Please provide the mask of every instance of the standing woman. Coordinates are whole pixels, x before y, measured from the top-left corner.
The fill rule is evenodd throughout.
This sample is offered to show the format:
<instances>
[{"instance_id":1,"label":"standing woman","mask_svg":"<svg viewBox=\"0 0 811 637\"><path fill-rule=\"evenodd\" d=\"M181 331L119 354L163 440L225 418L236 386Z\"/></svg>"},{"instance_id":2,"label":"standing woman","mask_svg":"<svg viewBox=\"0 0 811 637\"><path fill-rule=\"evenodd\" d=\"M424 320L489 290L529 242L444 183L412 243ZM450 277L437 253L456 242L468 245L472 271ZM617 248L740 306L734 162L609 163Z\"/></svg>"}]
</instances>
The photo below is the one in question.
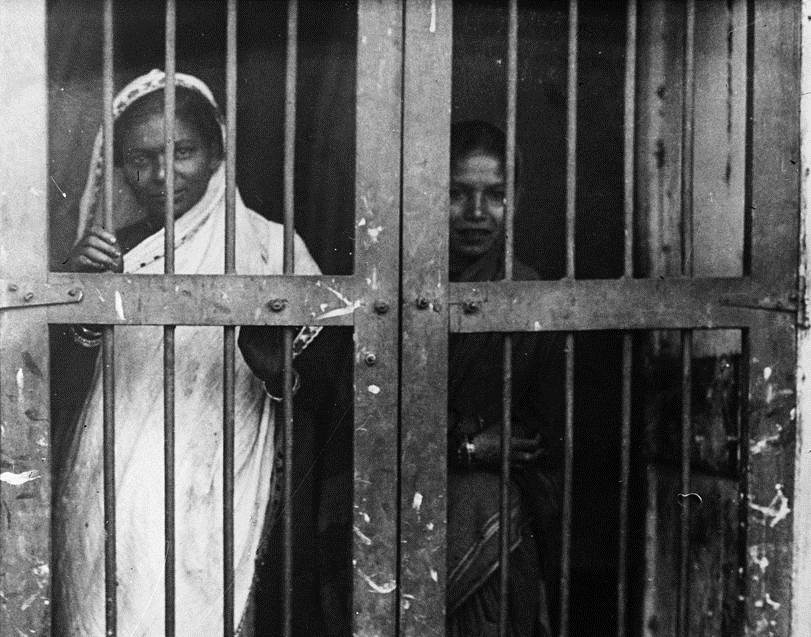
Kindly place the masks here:
<instances>
[{"instance_id":1,"label":"standing woman","mask_svg":"<svg viewBox=\"0 0 811 637\"><path fill-rule=\"evenodd\" d=\"M449 341L448 484L448 563L447 602L448 636L461 637L469 635L496 636L498 623L500 580L499 576L500 434L502 421L503 337L496 333L452 334ZM557 456L560 395L556 340L554 336L525 333L513 335L513 428L510 541L508 634L514 637L547 637L552 634L553 599L557 584L559 505L555 465ZM450 218L450 281L496 281L504 279L504 225L506 182L506 137L500 129L481 120L455 123L451 131ZM535 280L539 276L525 264L514 262L515 280ZM520 162L516 169L516 186L520 183Z\"/></svg>"},{"instance_id":2,"label":"standing woman","mask_svg":"<svg viewBox=\"0 0 811 637\"><path fill-rule=\"evenodd\" d=\"M164 634L163 345L161 327L130 326L116 330L115 373L118 634L130 636ZM176 329L176 622L182 633L198 636L221 635L223 614L222 513L222 328L189 326ZM164 73L156 70L131 82L114 100L114 159L145 218L113 234L100 227L100 187L103 163L101 131L97 138L86 189L81 201L78 240L67 260L72 271L163 274L166 158L164 154ZM98 360L89 392L76 421L65 436L55 489L55 629L64 635L103 635L105 622L102 445L103 407L101 369ZM174 165L175 267L177 274L219 274L223 273L225 224L224 121L209 88L195 77L176 74L176 128ZM275 406L261 380L237 356L235 387L235 574L234 595L237 623L246 609L265 520L274 514L274 470ZM281 274L283 228L247 208L236 193L236 265L238 274ZM295 240L295 273L318 274L319 270L299 236ZM74 341L83 347L98 347L100 333L92 326L72 326ZM297 339L299 352L318 332L304 329Z\"/></svg>"}]
</instances>

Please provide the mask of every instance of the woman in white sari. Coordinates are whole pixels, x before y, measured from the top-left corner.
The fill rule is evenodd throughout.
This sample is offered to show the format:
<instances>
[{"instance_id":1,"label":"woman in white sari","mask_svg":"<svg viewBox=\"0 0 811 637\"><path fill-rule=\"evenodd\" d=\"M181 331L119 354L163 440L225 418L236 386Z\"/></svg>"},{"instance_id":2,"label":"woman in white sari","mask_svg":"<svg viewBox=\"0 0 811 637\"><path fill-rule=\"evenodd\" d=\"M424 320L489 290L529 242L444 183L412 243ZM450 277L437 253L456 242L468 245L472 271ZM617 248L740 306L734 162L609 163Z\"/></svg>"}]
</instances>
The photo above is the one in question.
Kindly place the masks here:
<instances>
[{"instance_id":1,"label":"woman in white sari","mask_svg":"<svg viewBox=\"0 0 811 637\"><path fill-rule=\"evenodd\" d=\"M160 327L135 326L117 329L115 354L118 634L126 637L163 635L164 627L163 347ZM182 633L199 637L222 634L223 601L222 556L222 328L212 327L177 327L176 336L176 622ZM111 235L97 224L103 158L101 132L97 138L89 178L81 203L78 240L68 259L69 268L78 271L159 274L164 272L165 167L163 121L164 72L154 71L129 83L114 100L116 164L146 218ZM104 635L104 549L102 463L102 379L98 360L91 387L77 422L68 434L55 489L55 626L60 635ZM177 73L175 184L175 266L177 274L218 274L223 272L225 197L222 117L209 88L195 77ZM273 507L275 404L240 355L236 362L235 500L234 598L238 625L246 609L254 575L256 559L268 507ZM247 208L236 193L236 261L238 274L281 274L283 229ZM294 269L299 275L320 273L302 240L296 236ZM99 342L93 326L74 326L75 341L90 348ZM304 329L297 339L300 351L318 332Z\"/></svg>"}]
</instances>

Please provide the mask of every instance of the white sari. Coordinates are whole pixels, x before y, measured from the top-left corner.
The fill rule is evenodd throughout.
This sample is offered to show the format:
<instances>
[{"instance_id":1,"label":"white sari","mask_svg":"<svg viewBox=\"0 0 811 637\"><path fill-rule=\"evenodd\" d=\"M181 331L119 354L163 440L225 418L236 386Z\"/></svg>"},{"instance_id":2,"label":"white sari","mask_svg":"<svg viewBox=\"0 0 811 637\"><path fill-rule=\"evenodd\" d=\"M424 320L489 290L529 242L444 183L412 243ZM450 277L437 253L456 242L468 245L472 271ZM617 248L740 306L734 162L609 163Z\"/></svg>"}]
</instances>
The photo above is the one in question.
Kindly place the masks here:
<instances>
[{"instance_id":1,"label":"white sari","mask_svg":"<svg viewBox=\"0 0 811 637\"><path fill-rule=\"evenodd\" d=\"M115 466L117 519L118 635L125 637L164 635L164 585L163 356L162 329L151 325L116 328L115 350L116 416ZM223 607L222 414L222 327L178 327L176 331L176 621L180 634L204 637L222 634ZM56 487L55 552L59 582L55 582L56 624L64 635L105 635L102 416L103 412L102 381L99 362L85 405L69 438L65 468ZM240 355L236 356L235 403L234 604L237 624L244 613L254 575L254 566L274 480L274 406ZM202 200L176 221L176 272L180 274L218 274L223 272L225 187L222 165L212 177ZM236 271L241 274L278 274L282 272L283 228L246 208L237 192L236 207ZM164 269L164 234L163 229L137 245L123 259L126 274L161 274ZM138 97L166 86L163 72L155 71L129 84L116 99L116 116ZM87 188L82 201L81 234L95 206L101 163L101 143L98 139ZM318 274L319 270L299 236L295 240L295 273ZM209 89L195 78L178 74L178 84L198 90L214 103Z\"/></svg>"}]
</instances>

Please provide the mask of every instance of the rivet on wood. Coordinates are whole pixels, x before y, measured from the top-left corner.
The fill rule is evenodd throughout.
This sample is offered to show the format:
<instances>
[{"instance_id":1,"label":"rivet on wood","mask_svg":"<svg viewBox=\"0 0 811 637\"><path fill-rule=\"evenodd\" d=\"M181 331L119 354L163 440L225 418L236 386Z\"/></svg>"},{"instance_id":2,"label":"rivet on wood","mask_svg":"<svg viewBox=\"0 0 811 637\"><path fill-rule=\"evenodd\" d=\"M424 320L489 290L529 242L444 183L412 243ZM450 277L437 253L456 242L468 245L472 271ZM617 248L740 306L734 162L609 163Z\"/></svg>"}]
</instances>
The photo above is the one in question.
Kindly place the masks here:
<instances>
[{"instance_id":1,"label":"rivet on wood","mask_svg":"<svg viewBox=\"0 0 811 637\"><path fill-rule=\"evenodd\" d=\"M284 310L287 305L287 301L284 299L274 299L268 302L267 306L271 311L276 312L280 312Z\"/></svg>"}]
</instances>

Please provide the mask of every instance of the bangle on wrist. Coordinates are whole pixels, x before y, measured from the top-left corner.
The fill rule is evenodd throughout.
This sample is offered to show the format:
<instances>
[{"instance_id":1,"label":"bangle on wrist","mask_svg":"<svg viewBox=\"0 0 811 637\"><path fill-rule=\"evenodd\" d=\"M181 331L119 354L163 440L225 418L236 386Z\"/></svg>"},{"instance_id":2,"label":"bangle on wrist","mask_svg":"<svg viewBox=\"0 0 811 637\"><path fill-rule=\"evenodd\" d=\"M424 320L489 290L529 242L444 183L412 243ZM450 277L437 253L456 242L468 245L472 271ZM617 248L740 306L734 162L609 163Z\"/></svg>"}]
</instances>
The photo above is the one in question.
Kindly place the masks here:
<instances>
[{"instance_id":1,"label":"bangle on wrist","mask_svg":"<svg viewBox=\"0 0 811 637\"><path fill-rule=\"evenodd\" d=\"M94 330L86 326L74 324L70 326L71 332L74 342L87 348L94 348L99 346L102 338L102 332Z\"/></svg>"},{"instance_id":2,"label":"bangle on wrist","mask_svg":"<svg viewBox=\"0 0 811 637\"><path fill-rule=\"evenodd\" d=\"M297 371L293 368L293 383L291 392L291 396L295 396L300 386L300 377ZM279 403L283 403L283 397L276 396L269 388L266 380L263 385L266 395L273 401Z\"/></svg>"}]
</instances>

